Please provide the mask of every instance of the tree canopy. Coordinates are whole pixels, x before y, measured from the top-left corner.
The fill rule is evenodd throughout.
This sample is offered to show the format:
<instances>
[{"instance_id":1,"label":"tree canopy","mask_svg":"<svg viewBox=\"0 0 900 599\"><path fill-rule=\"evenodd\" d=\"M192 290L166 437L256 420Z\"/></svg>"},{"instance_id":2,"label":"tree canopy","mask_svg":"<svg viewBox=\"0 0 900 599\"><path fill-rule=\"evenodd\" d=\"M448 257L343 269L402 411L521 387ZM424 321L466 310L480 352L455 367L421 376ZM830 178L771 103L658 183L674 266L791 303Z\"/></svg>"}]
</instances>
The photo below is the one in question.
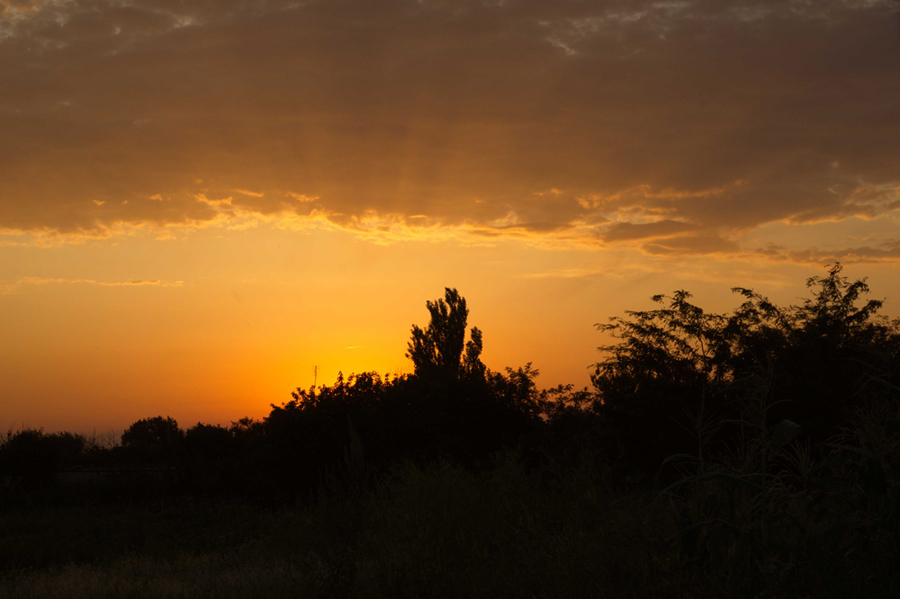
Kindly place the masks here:
<instances>
[{"instance_id":1,"label":"tree canopy","mask_svg":"<svg viewBox=\"0 0 900 599\"><path fill-rule=\"evenodd\" d=\"M803 425L806 437L821 441L838 432L849 411L858 405L859 390L877 363L896 364L900 353L900 325L877 315L883 302L864 298L870 291L865 279L851 281L843 275L840 263L829 267L827 275L807 279L811 296L799 305L781 307L749 288L732 289L746 300L730 314L709 313L690 302L691 294L681 289L671 296L657 295L651 300L663 306L654 310L630 311L596 327L615 336L617 342L599 348L605 357L594 366L595 409L605 414L629 451L649 468L671 453L686 452L714 436L717 422L743 416L749 394L765 402L769 420L791 419Z\"/></svg>"},{"instance_id":2,"label":"tree canopy","mask_svg":"<svg viewBox=\"0 0 900 599\"><path fill-rule=\"evenodd\" d=\"M480 357L483 348L482 333L477 327L473 327L469 342L465 341L468 312L466 301L455 288L445 288L444 298L425 302L430 315L429 325L423 329L416 325L412 326L411 335L406 356L413 361L416 376L439 376L449 378L457 378L461 374L484 375L485 369Z\"/></svg>"}]
</instances>

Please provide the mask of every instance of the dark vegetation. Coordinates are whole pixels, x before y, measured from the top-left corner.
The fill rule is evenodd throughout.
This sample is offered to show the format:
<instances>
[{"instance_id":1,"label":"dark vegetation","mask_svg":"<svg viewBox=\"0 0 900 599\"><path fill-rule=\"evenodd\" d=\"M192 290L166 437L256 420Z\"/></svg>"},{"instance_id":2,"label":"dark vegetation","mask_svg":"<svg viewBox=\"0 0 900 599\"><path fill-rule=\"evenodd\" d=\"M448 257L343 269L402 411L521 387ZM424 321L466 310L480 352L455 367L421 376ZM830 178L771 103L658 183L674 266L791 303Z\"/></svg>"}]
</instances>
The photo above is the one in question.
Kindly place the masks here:
<instances>
[{"instance_id":1,"label":"dark vegetation","mask_svg":"<svg viewBox=\"0 0 900 599\"><path fill-rule=\"evenodd\" d=\"M750 289L734 289L744 301L732 314L706 313L683 291L653 298L657 309L627 313L597 327L614 336L595 368L592 391L565 386L540 391L532 365L494 373L481 362L482 334L477 327L467 331L467 303L453 288L428 305L428 327L413 326L407 354L416 368L411 375L384 378L373 372L340 377L334 385L299 389L261 421L243 418L228 427L198 424L183 431L172 418L156 417L134 422L113 446L72 434L27 429L8 433L0 446L0 596L175 596L469 597L473 596L798 597L900 597L900 323L879 316L880 301L867 299L867 282L847 280L837 265L809 280L810 298L799 305L780 307Z\"/></svg>"}]
</instances>

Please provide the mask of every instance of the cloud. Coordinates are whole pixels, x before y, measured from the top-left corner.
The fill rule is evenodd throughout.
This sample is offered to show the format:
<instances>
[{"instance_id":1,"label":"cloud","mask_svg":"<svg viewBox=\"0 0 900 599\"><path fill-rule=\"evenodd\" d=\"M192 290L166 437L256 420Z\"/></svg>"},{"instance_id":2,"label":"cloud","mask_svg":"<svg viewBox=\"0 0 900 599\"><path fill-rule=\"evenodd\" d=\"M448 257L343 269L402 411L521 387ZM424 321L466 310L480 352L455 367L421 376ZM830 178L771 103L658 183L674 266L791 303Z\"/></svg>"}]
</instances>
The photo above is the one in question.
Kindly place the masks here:
<instances>
[{"instance_id":1,"label":"cloud","mask_svg":"<svg viewBox=\"0 0 900 599\"><path fill-rule=\"evenodd\" d=\"M567 3L554 1L421 3L414 0L314 2L221 0L213 3L106 0L3 0L0 8L0 209L0 244L77 242L153 230L264 226L336 228L381 243L409 239L460 239L472 244L511 239L557 247L629 245L654 254L757 252L736 241L747 232L774 221L796 226L880 216L900 209L900 110L898 4L877 0L662 2L639 0Z\"/></svg>"},{"instance_id":2,"label":"cloud","mask_svg":"<svg viewBox=\"0 0 900 599\"><path fill-rule=\"evenodd\" d=\"M846 264L863 263L880 263L897 262L900 258L900 240L893 240L874 246L867 246L847 247L827 250L814 248L804 249L793 249L775 245L771 245L756 250L757 254L768 260L817 265L839 262Z\"/></svg>"},{"instance_id":3,"label":"cloud","mask_svg":"<svg viewBox=\"0 0 900 599\"><path fill-rule=\"evenodd\" d=\"M304 202L302 203L310 202L314 202L320 198L317 196L309 196L292 192L286 192L288 196L299 202Z\"/></svg>"},{"instance_id":4,"label":"cloud","mask_svg":"<svg viewBox=\"0 0 900 599\"><path fill-rule=\"evenodd\" d=\"M22 287L29 286L38 286L60 284L83 284L100 286L105 287L139 287L148 286L171 287L179 287L183 286L183 281L142 280L118 281L101 281L89 279L48 278L37 277L22 277L14 281L0 285L0 295L8 295L18 292Z\"/></svg>"},{"instance_id":5,"label":"cloud","mask_svg":"<svg viewBox=\"0 0 900 599\"><path fill-rule=\"evenodd\" d=\"M721 254L739 256L743 253L738 245L734 242L717 235L687 235L643 244L643 248L647 253L664 255L669 254Z\"/></svg>"},{"instance_id":6,"label":"cloud","mask_svg":"<svg viewBox=\"0 0 900 599\"><path fill-rule=\"evenodd\" d=\"M231 206L232 204L233 198L229 196L225 198L214 200L207 198L205 194L198 194L194 196L197 202L211 206L215 207L224 206Z\"/></svg>"},{"instance_id":7,"label":"cloud","mask_svg":"<svg viewBox=\"0 0 900 599\"><path fill-rule=\"evenodd\" d=\"M637 224L626 222L614 224L601 235L606 242L625 241L661 237L670 237L694 230L696 227L688 223L665 219L656 222Z\"/></svg>"},{"instance_id":8,"label":"cloud","mask_svg":"<svg viewBox=\"0 0 900 599\"><path fill-rule=\"evenodd\" d=\"M260 198L264 196L264 192L256 192L247 190L239 189L235 189L234 192L253 197Z\"/></svg>"}]
</instances>

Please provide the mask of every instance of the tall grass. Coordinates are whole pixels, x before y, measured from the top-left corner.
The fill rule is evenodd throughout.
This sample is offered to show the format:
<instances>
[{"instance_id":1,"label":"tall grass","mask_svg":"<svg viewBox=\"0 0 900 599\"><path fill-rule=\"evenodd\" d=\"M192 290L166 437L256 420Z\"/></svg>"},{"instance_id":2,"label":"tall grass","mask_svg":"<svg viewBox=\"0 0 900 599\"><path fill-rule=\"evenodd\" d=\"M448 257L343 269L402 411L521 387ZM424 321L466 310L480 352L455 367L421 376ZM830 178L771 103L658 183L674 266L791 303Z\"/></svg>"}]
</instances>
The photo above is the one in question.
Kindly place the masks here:
<instances>
[{"instance_id":1,"label":"tall grass","mask_svg":"<svg viewBox=\"0 0 900 599\"><path fill-rule=\"evenodd\" d=\"M113 515L97 508L46 510L2 516L0 523L11 545L2 553L7 567L0 576L0 596L13 598L76 597L438 597L893 597L897 592L896 479L872 479L879 487L862 484L878 452L855 445L838 446L812 465L801 443L786 443L775 451L777 433L771 429L750 440L769 443L766 483L759 472L762 449L756 449L756 461L724 462L668 491L628 494L612 489L596 464L526 466L514 451L499 455L491 468L477 472L445 462L428 466L400 465L380 484L359 493L336 485L312 506L263 509L254 506L192 503L134 506ZM880 442L882 450L896 451L882 411L861 413L854 432Z\"/></svg>"},{"instance_id":2,"label":"tall grass","mask_svg":"<svg viewBox=\"0 0 900 599\"><path fill-rule=\"evenodd\" d=\"M685 467L684 476L663 490L670 503L678 529L673 539L679 546L686 574L698 584L690 595L700 597L734 596L737 591L752 597L900 597L900 389L878 371L862 383L846 428L829 442L814 448L803 437L802 427L786 419L770 425L770 378L763 375L747 382L741 419L721 423L732 431L726 437L728 445L705 469L694 456L670 456L663 467ZM715 570L717 576L703 576Z\"/></svg>"},{"instance_id":3,"label":"tall grass","mask_svg":"<svg viewBox=\"0 0 900 599\"><path fill-rule=\"evenodd\" d=\"M334 493L310 507L262 511L235 507L228 513L207 517L202 524L188 524L183 534L206 534L206 540L179 541L171 521L182 525L201 516L204 506L148 506L108 523L95 543L108 543L118 548L94 559L71 537L89 534L90 520L103 521L100 511L67 514L84 520L85 526L66 529L51 519L68 517L58 511L46 514L43 527L38 513L22 516L18 544L40 548L59 540L59 552L48 559L33 555L29 569L26 562L0 576L0 595L12 597L170 597L213 596L396 597L595 596L599 593L617 596L666 596L670 582L660 575L652 555L667 551L661 529L667 522L665 506L648 497L618 503L590 464L579 468L527 470L515 454L503 454L490 470L478 473L443 462L427 468L401 465L376 488L355 496ZM211 539L211 531L221 526L223 535L241 528L247 537L231 545ZM171 537L168 548L157 533L168 524ZM29 541L24 530L37 531ZM116 525L124 527L117 538Z\"/></svg>"}]
</instances>

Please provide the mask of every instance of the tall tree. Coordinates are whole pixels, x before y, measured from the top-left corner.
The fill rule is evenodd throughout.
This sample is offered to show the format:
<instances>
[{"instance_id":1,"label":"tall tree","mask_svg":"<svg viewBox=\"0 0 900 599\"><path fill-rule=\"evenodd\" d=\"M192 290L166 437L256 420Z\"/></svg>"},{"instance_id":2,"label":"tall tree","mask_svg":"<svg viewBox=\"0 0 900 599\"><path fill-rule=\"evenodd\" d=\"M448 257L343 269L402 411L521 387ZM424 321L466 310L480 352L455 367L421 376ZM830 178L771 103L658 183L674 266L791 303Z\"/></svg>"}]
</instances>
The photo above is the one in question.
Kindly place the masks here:
<instances>
[{"instance_id":1,"label":"tall tree","mask_svg":"<svg viewBox=\"0 0 900 599\"><path fill-rule=\"evenodd\" d=\"M431 318L427 327L423 329L416 325L412 326L411 335L406 356L413 361L416 376L430 376L435 375L458 378L462 372L483 375L485 369L479 358L482 348L482 335L479 329L473 327L468 345L465 341L468 311L465 300L455 288L445 288L444 298L425 302ZM466 352L464 363L462 359L464 348Z\"/></svg>"}]
</instances>

